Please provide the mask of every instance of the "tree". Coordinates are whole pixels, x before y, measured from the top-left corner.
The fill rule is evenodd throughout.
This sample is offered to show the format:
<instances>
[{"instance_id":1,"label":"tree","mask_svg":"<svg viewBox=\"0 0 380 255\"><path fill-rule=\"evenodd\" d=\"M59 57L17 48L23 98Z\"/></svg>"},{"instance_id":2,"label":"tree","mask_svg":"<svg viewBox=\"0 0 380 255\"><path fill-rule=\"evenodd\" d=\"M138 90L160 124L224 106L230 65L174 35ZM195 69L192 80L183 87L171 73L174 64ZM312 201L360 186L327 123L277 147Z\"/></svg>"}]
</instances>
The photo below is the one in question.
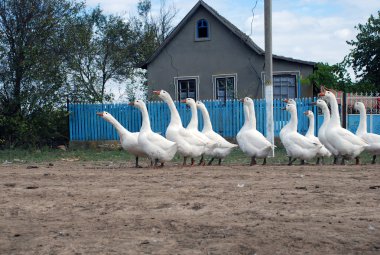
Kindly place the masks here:
<instances>
[{"instance_id":1,"label":"tree","mask_svg":"<svg viewBox=\"0 0 380 255\"><path fill-rule=\"evenodd\" d=\"M83 3L69 0L0 0L0 126L0 140L6 141L7 144L44 143L48 140L58 136L64 136L65 126L61 127L62 133L57 134L59 121L52 121L52 119L66 120L63 109L65 88L64 60L66 53L71 50L61 43L65 36L64 27L83 9Z\"/></svg>"},{"instance_id":2,"label":"tree","mask_svg":"<svg viewBox=\"0 0 380 255\"><path fill-rule=\"evenodd\" d=\"M360 84L375 84L376 89L380 91L380 10L375 18L372 14L365 25L360 24L355 27L359 32L356 37L356 40L347 41L348 44L354 47L349 54L345 59L348 66L352 66L356 76L360 79Z\"/></svg>"},{"instance_id":3,"label":"tree","mask_svg":"<svg viewBox=\"0 0 380 255\"><path fill-rule=\"evenodd\" d=\"M84 100L92 102L98 102L109 101L113 96L106 93L106 85L111 82L125 82L132 74L138 60L138 52L139 34L130 23L124 21L121 17L112 15L107 16L103 14L99 7L81 17L73 24L67 28L70 32L69 40L68 44L72 44L77 46L73 52L68 56L69 81L73 86L73 95L76 100Z\"/></svg>"}]
</instances>

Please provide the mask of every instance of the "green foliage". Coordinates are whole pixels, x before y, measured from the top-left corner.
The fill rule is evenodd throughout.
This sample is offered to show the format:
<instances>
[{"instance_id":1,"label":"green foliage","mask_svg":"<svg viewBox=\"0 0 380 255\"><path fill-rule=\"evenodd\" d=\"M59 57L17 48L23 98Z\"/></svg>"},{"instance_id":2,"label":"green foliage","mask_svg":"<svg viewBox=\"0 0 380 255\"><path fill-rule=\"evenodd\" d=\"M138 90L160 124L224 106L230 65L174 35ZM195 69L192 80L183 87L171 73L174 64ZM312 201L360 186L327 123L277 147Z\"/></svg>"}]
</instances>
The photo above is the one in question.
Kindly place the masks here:
<instances>
[{"instance_id":1,"label":"green foliage","mask_svg":"<svg viewBox=\"0 0 380 255\"><path fill-rule=\"evenodd\" d=\"M347 65L351 66L354 70L356 76L360 79L361 83L366 84L374 84L375 88L380 91L380 10L375 18L372 14L365 25L360 24L355 27L359 32L356 37L356 40L353 40L346 42L350 45L354 47L346 58L345 61Z\"/></svg>"}]
</instances>

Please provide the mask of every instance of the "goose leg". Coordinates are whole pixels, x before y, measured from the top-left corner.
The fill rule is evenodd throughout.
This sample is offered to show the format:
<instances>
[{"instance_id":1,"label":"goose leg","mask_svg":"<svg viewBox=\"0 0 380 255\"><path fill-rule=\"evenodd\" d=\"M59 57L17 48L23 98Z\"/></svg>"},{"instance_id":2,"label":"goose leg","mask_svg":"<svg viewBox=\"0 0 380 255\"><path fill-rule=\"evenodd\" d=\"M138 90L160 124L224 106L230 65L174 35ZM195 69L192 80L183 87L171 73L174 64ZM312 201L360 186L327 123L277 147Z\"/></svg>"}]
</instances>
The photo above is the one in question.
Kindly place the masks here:
<instances>
[{"instance_id":1,"label":"goose leg","mask_svg":"<svg viewBox=\"0 0 380 255\"><path fill-rule=\"evenodd\" d=\"M204 165L204 156L202 155L200 160L198 164L199 165Z\"/></svg>"},{"instance_id":2,"label":"goose leg","mask_svg":"<svg viewBox=\"0 0 380 255\"><path fill-rule=\"evenodd\" d=\"M323 166L325 164L324 159L324 157L322 157L322 162L321 162Z\"/></svg>"},{"instance_id":3,"label":"goose leg","mask_svg":"<svg viewBox=\"0 0 380 255\"><path fill-rule=\"evenodd\" d=\"M376 155L373 155L372 162L370 163L375 164L376 162Z\"/></svg>"},{"instance_id":4,"label":"goose leg","mask_svg":"<svg viewBox=\"0 0 380 255\"><path fill-rule=\"evenodd\" d=\"M135 161L135 167L137 168L141 168L143 167L138 164L138 158L139 160L138 156L136 156Z\"/></svg>"},{"instance_id":5,"label":"goose leg","mask_svg":"<svg viewBox=\"0 0 380 255\"><path fill-rule=\"evenodd\" d=\"M255 165L256 165L257 162L256 161L255 157L251 157L251 159L250 166Z\"/></svg>"},{"instance_id":6,"label":"goose leg","mask_svg":"<svg viewBox=\"0 0 380 255\"><path fill-rule=\"evenodd\" d=\"M345 161L344 157L342 157L341 164L341 165L345 165Z\"/></svg>"},{"instance_id":7,"label":"goose leg","mask_svg":"<svg viewBox=\"0 0 380 255\"><path fill-rule=\"evenodd\" d=\"M358 155L355 159L356 159L356 165L359 165L360 163L360 159Z\"/></svg>"},{"instance_id":8,"label":"goose leg","mask_svg":"<svg viewBox=\"0 0 380 255\"><path fill-rule=\"evenodd\" d=\"M219 159L218 163L219 167L221 165L222 159Z\"/></svg>"},{"instance_id":9,"label":"goose leg","mask_svg":"<svg viewBox=\"0 0 380 255\"><path fill-rule=\"evenodd\" d=\"M211 158L211 159L208 163L209 166L213 164L212 163L214 159L215 158Z\"/></svg>"},{"instance_id":10,"label":"goose leg","mask_svg":"<svg viewBox=\"0 0 380 255\"><path fill-rule=\"evenodd\" d=\"M161 168L164 167L164 162L161 162L160 168L161 166Z\"/></svg>"},{"instance_id":11,"label":"goose leg","mask_svg":"<svg viewBox=\"0 0 380 255\"><path fill-rule=\"evenodd\" d=\"M305 165L305 160L301 160L300 163L300 165Z\"/></svg>"},{"instance_id":12,"label":"goose leg","mask_svg":"<svg viewBox=\"0 0 380 255\"><path fill-rule=\"evenodd\" d=\"M291 165L292 163L292 157L289 156L288 159L289 157L288 165Z\"/></svg>"},{"instance_id":13,"label":"goose leg","mask_svg":"<svg viewBox=\"0 0 380 255\"><path fill-rule=\"evenodd\" d=\"M158 159L155 159L154 167L157 167L158 161Z\"/></svg>"},{"instance_id":14,"label":"goose leg","mask_svg":"<svg viewBox=\"0 0 380 255\"><path fill-rule=\"evenodd\" d=\"M319 165L320 163L320 157L318 157L316 163L316 165Z\"/></svg>"},{"instance_id":15,"label":"goose leg","mask_svg":"<svg viewBox=\"0 0 380 255\"><path fill-rule=\"evenodd\" d=\"M335 166L338 162L338 157L336 156L334 156L334 161L333 163Z\"/></svg>"},{"instance_id":16,"label":"goose leg","mask_svg":"<svg viewBox=\"0 0 380 255\"><path fill-rule=\"evenodd\" d=\"M194 162L195 162L194 158L191 158L191 166L194 166Z\"/></svg>"},{"instance_id":17,"label":"goose leg","mask_svg":"<svg viewBox=\"0 0 380 255\"><path fill-rule=\"evenodd\" d=\"M184 157L183 166L185 166L186 165L187 157Z\"/></svg>"},{"instance_id":18,"label":"goose leg","mask_svg":"<svg viewBox=\"0 0 380 255\"><path fill-rule=\"evenodd\" d=\"M263 161L262 165L266 165L267 161L267 158L264 158Z\"/></svg>"}]
</instances>

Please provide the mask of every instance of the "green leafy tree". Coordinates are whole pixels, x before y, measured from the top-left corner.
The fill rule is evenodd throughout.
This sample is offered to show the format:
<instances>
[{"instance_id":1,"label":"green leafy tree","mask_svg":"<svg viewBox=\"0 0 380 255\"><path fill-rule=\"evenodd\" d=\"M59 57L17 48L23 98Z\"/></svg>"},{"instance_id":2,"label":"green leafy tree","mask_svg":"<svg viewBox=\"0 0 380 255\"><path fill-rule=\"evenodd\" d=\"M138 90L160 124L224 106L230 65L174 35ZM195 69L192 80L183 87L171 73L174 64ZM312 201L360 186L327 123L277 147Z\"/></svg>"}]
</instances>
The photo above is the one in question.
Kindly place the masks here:
<instances>
[{"instance_id":1,"label":"green leafy tree","mask_svg":"<svg viewBox=\"0 0 380 255\"><path fill-rule=\"evenodd\" d=\"M376 89L380 92L380 11L378 10L377 17L372 15L369 18L366 24L362 25L362 24L357 25L355 28L359 30L355 40L348 41L347 43L353 47L348 55L345 60L348 65L352 67L356 75L360 80L360 85L367 84L371 84L375 85Z\"/></svg>"},{"instance_id":2,"label":"green leafy tree","mask_svg":"<svg viewBox=\"0 0 380 255\"><path fill-rule=\"evenodd\" d=\"M69 0L0 0L0 113L1 117L0 128L0 139L9 145L29 144L35 144L52 139L56 134L50 133L48 124L52 123L51 118L56 117L55 112L59 112L64 119L62 108L64 104L65 83L64 60L69 49L61 42L66 37L64 28L83 8L82 3ZM65 126L61 129L64 133ZM61 133L60 137L66 135Z\"/></svg>"},{"instance_id":3,"label":"green leafy tree","mask_svg":"<svg viewBox=\"0 0 380 255\"><path fill-rule=\"evenodd\" d=\"M132 74L137 62L138 56L138 50L139 34L130 23L124 21L121 17L112 15L106 16L98 7L90 13L87 13L81 17L73 24L67 28L70 32L68 44L77 46L71 53L68 58L68 79L73 86L72 91L75 100L84 100L92 102L102 102L112 100L112 94L106 94L107 85L113 82L125 82Z\"/></svg>"}]
</instances>

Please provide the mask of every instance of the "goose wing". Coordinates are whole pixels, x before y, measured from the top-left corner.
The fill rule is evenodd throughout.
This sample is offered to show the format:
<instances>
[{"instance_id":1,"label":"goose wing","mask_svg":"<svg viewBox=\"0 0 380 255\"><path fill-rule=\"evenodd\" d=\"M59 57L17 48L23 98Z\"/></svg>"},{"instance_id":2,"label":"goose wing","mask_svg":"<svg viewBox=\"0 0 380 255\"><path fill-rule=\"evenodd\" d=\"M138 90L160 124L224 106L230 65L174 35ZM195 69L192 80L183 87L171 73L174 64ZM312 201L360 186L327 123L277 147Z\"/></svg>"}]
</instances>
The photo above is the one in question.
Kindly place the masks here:
<instances>
[{"instance_id":1,"label":"goose wing","mask_svg":"<svg viewBox=\"0 0 380 255\"><path fill-rule=\"evenodd\" d=\"M157 146L158 146L165 150L170 149L171 147L176 145L176 143L169 140L168 140L162 136L156 133L152 132L147 135L147 138L149 141Z\"/></svg>"},{"instance_id":2,"label":"goose wing","mask_svg":"<svg viewBox=\"0 0 380 255\"><path fill-rule=\"evenodd\" d=\"M348 130L343 128L339 128L336 132L337 132L336 134L343 139L352 144L359 146L364 146L368 145L366 141L358 136L353 134L353 133Z\"/></svg>"}]
</instances>

